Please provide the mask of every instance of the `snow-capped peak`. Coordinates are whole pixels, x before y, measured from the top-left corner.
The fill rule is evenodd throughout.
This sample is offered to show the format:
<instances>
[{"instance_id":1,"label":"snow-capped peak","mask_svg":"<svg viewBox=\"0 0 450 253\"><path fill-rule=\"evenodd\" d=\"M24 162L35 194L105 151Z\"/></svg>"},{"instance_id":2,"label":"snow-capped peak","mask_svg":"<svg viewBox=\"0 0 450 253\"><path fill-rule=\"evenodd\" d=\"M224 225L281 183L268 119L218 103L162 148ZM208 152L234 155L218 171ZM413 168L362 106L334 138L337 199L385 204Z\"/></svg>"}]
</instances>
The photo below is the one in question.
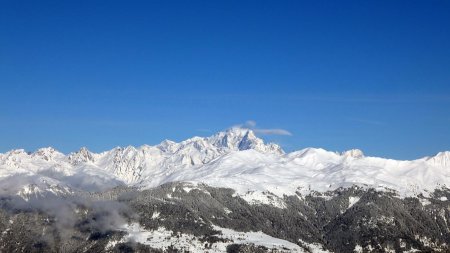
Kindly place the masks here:
<instances>
[{"instance_id":1,"label":"snow-capped peak","mask_svg":"<svg viewBox=\"0 0 450 253\"><path fill-rule=\"evenodd\" d=\"M33 157L38 157L48 161L53 160L58 157L60 158L65 156L63 154L51 147L46 147L48 148L41 148L30 155Z\"/></svg>"},{"instance_id":2,"label":"snow-capped peak","mask_svg":"<svg viewBox=\"0 0 450 253\"><path fill-rule=\"evenodd\" d=\"M9 151L5 154L8 156L21 155L28 155L28 152L23 149L14 149Z\"/></svg>"},{"instance_id":3,"label":"snow-capped peak","mask_svg":"<svg viewBox=\"0 0 450 253\"><path fill-rule=\"evenodd\" d=\"M428 157L426 159L427 161L435 165L445 167L449 167L450 165L450 151L443 151L445 152L440 152L435 155L436 156Z\"/></svg>"},{"instance_id":4,"label":"snow-capped peak","mask_svg":"<svg viewBox=\"0 0 450 253\"><path fill-rule=\"evenodd\" d=\"M14 175L28 175L34 180L42 177L51 178L57 184L83 190L112 187L123 184L135 186L152 187L164 183L176 181L202 182L213 186L228 187L243 192L254 190L270 191L279 194L292 194L299 189L311 189L317 191L325 191L356 184L382 189L387 188L410 194L418 193L423 190L430 192L437 187L450 186L450 175L447 168L450 168L450 152L442 152L432 157L409 161L402 161L364 156L361 150L354 149L340 153L333 152L318 148L308 148L287 154L276 144L267 144L250 129L235 127L208 137L194 137L178 143L166 140L155 146L144 145L137 148L130 146L123 148L119 147L98 154L90 152L87 148L83 148L66 156L52 148L42 148L31 154L21 150L14 150L0 155L0 180L5 180Z\"/></svg>"},{"instance_id":5,"label":"snow-capped peak","mask_svg":"<svg viewBox=\"0 0 450 253\"><path fill-rule=\"evenodd\" d=\"M94 154L89 151L86 147L82 147L79 151L69 154L68 159L71 163L76 165L77 164L88 162L94 162Z\"/></svg>"},{"instance_id":6,"label":"snow-capped peak","mask_svg":"<svg viewBox=\"0 0 450 253\"><path fill-rule=\"evenodd\" d=\"M348 150L341 153L342 156L346 157L359 158L363 158L364 156L364 155L363 151L362 151L358 149L350 149L352 150Z\"/></svg>"},{"instance_id":7,"label":"snow-capped peak","mask_svg":"<svg viewBox=\"0 0 450 253\"><path fill-rule=\"evenodd\" d=\"M156 146L162 151L165 152L175 152L177 143L173 141L169 140L166 139Z\"/></svg>"},{"instance_id":8,"label":"snow-capped peak","mask_svg":"<svg viewBox=\"0 0 450 253\"><path fill-rule=\"evenodd\" d=\"M244 128L240 127L233 127L223 132L220 132L206 139L216 147L223 148L227 148L231 150L240 151L244 150L253 149L260 152L267 153L274 153L283 154L284 152L281 147L273 143L265 144L263 140L257 137L251 129Z\"/></svg>"}]
</instances>

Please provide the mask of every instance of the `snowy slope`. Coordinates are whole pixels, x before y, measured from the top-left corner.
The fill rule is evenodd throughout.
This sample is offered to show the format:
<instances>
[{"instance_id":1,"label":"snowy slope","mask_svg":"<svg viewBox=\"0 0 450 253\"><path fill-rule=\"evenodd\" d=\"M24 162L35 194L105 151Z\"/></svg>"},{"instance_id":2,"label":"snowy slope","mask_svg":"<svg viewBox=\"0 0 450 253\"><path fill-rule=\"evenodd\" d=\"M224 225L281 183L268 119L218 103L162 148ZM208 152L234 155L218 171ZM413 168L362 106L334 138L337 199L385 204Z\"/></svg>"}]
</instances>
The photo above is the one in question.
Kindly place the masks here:
<instances>
[{"instance_id":1,"label":"snowy slope","mask_svg":"<svg viewBox=\"0 0 450 253\"><path fill-rule=\"evenodd\" d=\"M203 242L194 236L189 234L175 233L167 230L163 227L158 228L158 230L148 231L136 223L133 224L127 224L120 230L127 232L127 236L117 241L112 241L107 245L107 249L113 248L117 243L121 243L129 241L133 241L156 248L166 250L172 245L176 245L178 249L188 252L208 252L212 253L219 252L227 252L227 246L235 243L238 244L253 244L259 246L263 246L269 249L284 252L308 252L299 246L291 242L277 238L272 237L261 232L240 232L229 229L216 226L213 226L215 230L220 231L218 238L224 239L215 243L209 248L205 248L205 242ZM321 245L316 245L312 244L308 245L309 250L316 250L313 252L328 252L321 249Z\"/></svg>"},{"instance_id":2,"label":"snowy slope","mask_svg":"<svg viewBox=\"0 0 450 253\"><path fill-rule=\"evenodd\" d=\"M268 191L279 196L286 194L291 195L298 191L306 194L312 190L321 192L357 185L379 189L391 189L396 191L402 196L407 196L430 192L437 188L450 185L450 152L441 152L435 156L409 161L400 161L366 156L359 150L352 150L341 153L332 152L321 149L309 148L286 154L277 144L265 144L263 140L257 138L251 130L235 127L209 137L195 137L178 143L166 140L155 146L145 145L137 148L130 146L123 148L119 147L97 154L83 148L76 152L65 155L51 148L40 149L33 153L28 153L23 150L14 150L0 155L0 194L10 193L23 195L68 193L79 190L91 191L108 189L120 185L137 186L147 188L174 181L187 181L197 183L204 183L214 186L233 188L242 196L252 191L261 192Z\"/></svg>"}]
</instances>

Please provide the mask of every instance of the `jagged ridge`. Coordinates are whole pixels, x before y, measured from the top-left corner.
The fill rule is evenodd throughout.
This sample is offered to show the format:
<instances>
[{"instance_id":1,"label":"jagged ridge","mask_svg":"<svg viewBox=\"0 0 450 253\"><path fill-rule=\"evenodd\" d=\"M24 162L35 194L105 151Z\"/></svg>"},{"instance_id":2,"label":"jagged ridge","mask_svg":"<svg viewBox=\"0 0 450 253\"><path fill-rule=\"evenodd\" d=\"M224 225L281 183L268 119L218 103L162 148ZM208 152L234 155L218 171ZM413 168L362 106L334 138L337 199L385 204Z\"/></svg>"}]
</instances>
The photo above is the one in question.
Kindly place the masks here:
<instances>
[{"instance_id":1,"label":"jagged ridge","mask_svg":"<svg viewBox=\"0 0 450 253\"><path fill-rule=\"evenodd\" d=\"M362 151L354 149L341 153L331 152L321 149L310 148L286 154L277 144L266 144L249 129L235 127L208 137L195 137L178 143L166 140L155 146L144 145L140 147L118 147L102 153L92 153L85 147L76 152L65 155L52 148L42 148L33 153L28 153L23 150L14 150L0 155L0 180L7 180L15 175L27 175L19 182L22 188L33 189L37 192L46 192L48 185L41 182L52 182L50 188L78 190L103 190L119 185L137 186L147 188L175 181L203 182L215 186L233 188L243 195L249 191L269 191L277 195L292 194L297 191L306 193L312 190L321 192L354 185L360 185L380 189L393 189L404 195L425 194L433 189L449 185L450 152L441 152L435 156L409 161L399 161L381 158L365 157Z\"/></svg>"}]
</instances>

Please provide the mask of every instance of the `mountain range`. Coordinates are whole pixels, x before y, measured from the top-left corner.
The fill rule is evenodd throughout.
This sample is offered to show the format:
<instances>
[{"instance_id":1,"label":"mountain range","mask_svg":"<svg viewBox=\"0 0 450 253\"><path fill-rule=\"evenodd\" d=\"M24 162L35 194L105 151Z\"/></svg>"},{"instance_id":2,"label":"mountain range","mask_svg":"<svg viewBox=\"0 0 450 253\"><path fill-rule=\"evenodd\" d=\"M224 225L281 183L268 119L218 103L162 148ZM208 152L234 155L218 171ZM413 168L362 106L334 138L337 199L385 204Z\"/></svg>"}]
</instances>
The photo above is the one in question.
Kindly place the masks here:
<instances>
[{"instance_id":1,"label":"mountain range","mask_svg":"<svg viewBox=\"0 0 450 253\"><path fill-rule=\"evenodd\" d=\"M79 210L95 213L97 200L118 202L133 210L133 215L128 215L120 222L113 222L96 233L107 234L82 247L99 247L94 251L169 251L173 250L249 252L271 250L279 251L316 252L325 251L348 252L349 249L362 252L405 251L409 250L436 251L448 249L450 230L447 223L450 207L446 196L450 182L450 152L446 151L430 156L408 161L365 156L361 150L355 149L342 152L333 152L318 148L310 148L288 153L276 144L266 143L250 129L234 127L209 137L194 137L178 143L166 140L155 146L119 147L100 153L92 153L86 147L66 155L50 147L30 152L19 149L0 154L0 194L3 213L11 222L19 214L35 210L40 218L55 217L56 230L60 231L58 217L62 215L51 208L63 206L77 211L71 219L88 219L79 215ZM27 244L28 238L18 242L33 251L59 251L62 244L34 238L44 244ZM394 226L399 219L404 230L401 235L385 234L382 230L386 225ZM0 241L4 251L12 247L5 235L13 231L12 226L5 223ZM344 222L348 228L356 226L347 239L333 234L338 226L341 230ZM418 232L422 226L432 226L440 229L422 235ZM73 240L74 233L92 235L92 230L69 229ZM379 206L377 214L363 206L354 210L359 204ZM89 252L74 242L69 248L73 251ZM182 214L173 211L174 206L158 210L169 203L187 212ZM283 219L301 220L297 229L289 227L291 222ZM372 229L372 225L379 230L357 234L358 229ZM410 219L416 214L426 220L415 223ZM266 224L239 226L250 220ZM167 219L180 219L179 223L167 223ZM343 239L348 240L348 247L338 244ZM221 236L205 236L218 230ZM419 206L410 207L413 198ZM194 217L187 218L186 213L195 213ZM21 221L29 224L30 216ZM174 233L178 233L178 240L173 240ZM230 213L240 214L234 219ZM217 222L217 215L225 217ZM196 226L203 223L207 229ZM300 230L307 231L306 235L300 234ZM179 229L180 223L187 228ZM245 238L238 243L237 237ZM148 221L162 219L155 223ZM360 224L352 224L359 219ZM219 212L212 216L210 212Z\"/></svg>"},{"instance_id":2,"label":"mountain range","mask_svg":"<svg viewBox=\"0 0 450 253\"><path fill-rule=\"evenodd\" d=\"M431 193L434 189L450 185L450 152L446 151L432 156L409 161L402 161L373 157L365 157L362 151L355 149L340 153L327 151L319 148L308 148L286 154L281 147L272 143L266 144L249 129L235 127L208 137L196 137L177 143L167 139L155 146L144 145L137 148L132 146L115 148L101 153L93 153L84 147L78 151L65 155L52 148L42 148L32 153L19 149L0 154L0 177L4 179L17 175L27 177L29 181L23 181L8 193L33 193L32 188L42 193L50 191L46 187L60 187L68 191L103 190L122 185L150 188L169 182L197 182L219 187L227 187L237 190L239 194L255 191L269 191L279 196L292 195L297 191L306 193L310 191L322 192L355 185L371 188L393 190L403 196Z\"/></svg>"}]
</instances>

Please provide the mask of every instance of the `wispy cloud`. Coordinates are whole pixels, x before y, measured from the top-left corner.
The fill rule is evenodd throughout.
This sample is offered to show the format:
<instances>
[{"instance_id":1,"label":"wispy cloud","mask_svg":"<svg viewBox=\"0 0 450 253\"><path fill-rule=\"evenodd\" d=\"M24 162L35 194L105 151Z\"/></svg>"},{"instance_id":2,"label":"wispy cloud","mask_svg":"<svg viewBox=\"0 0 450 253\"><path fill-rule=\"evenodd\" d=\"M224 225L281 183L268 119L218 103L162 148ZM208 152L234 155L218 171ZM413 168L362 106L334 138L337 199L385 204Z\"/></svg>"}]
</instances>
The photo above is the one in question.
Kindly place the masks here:
<instances>
[{"instance_id":1,"label":"wispy cloud","mask_svg":"<svg viewBox=\"0 0 450 253\"><path fill-rule=\"evenodd\" d=\"M250 128L252 129L256 127L256 122L252 120L249 120L245 122L246 123L242 125L245 127Z\"/></svg>"},{"instance_id":2,"label":"wispy cloud","mask_svg":"<svg viewBox=\"0 0 450 253\"><path fill-rule=\"evenodd\" d=\"M253 130L256 134L265 135L277 135L292 136L292 133L287 130L283 129L276 128L272 129L267 129L257 128L256 126L256 122L252 120L249 120L244 123L244 124L238 126L240 126L245 127Z\"/></svg>"},{"instance_id":3,"label":"wispy cloud","mask_svg":"<svg viewBox=\"0 0 450 253\"><path fill-rule=\"evenodd\" d=\"M292 133L284 129L253 129L255 133L263 135L281 135L292 136Z\"/></svg>"}]
</instances>

